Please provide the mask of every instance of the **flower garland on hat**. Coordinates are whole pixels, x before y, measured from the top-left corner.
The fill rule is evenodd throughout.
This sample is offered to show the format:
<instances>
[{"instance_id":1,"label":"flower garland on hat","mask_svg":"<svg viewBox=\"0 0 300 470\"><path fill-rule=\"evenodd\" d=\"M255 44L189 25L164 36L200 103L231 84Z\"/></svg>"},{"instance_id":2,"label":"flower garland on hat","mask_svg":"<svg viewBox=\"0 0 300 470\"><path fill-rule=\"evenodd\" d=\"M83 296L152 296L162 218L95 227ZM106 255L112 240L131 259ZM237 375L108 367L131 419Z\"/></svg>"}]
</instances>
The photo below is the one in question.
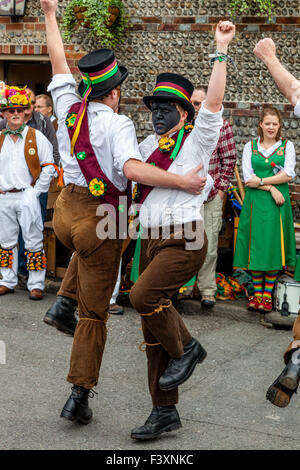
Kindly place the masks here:
<instances>
[{"instance_id":1,"label":"flower garland on hat","mask_svg":"<svg viewBox=\"0 0 300 470\"><path fill-rule=\"evenodd\" d=\"M0 101L0 108L22 107L29 108L31 104L31 94L26 92L26 86L22 88L15 86L9 86L7 85L4 89L0 87L1 100Z\"/></svg>"}]
</instances>

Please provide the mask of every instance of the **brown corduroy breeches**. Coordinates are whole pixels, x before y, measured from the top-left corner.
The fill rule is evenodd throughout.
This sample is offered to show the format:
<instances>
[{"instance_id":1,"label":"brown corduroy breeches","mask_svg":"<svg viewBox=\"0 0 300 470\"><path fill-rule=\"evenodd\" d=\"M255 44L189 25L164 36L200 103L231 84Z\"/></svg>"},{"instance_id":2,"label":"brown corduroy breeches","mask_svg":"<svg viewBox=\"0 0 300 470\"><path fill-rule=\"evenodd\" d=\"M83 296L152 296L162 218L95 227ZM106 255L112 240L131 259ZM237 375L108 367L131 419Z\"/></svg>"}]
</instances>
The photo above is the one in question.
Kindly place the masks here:
<instances>
[{"instance_id":1,"label":"brown corduroy breeches","mask_svg":"<svg viewBox=\"0 0 300 470\"><path fill-rule=\"evenodd\" d=\"M79 319L75 332L71 355L69 372L67 380L72 383L90 389L98 383L99 373L107 335L106 322L108 318L109 303L118 275L122 244L122 240L114 239L98 239L96 232L96 227L101 218L95 214L100 201L88 194L88 188L79 187L74 185L68 185L61 193L56 202L53 222L55 233L63 244L70 249L75 251L68 270L68 278L65 283L70 283L70 275L74 280L74 289L62 288L59 293L77 299L78 303ZM76 289L77 295L72 295Z\"/></svg>"},{"instance_id":2,"label":"brown corduroy breeches","mask_svg":"<svg viewBox=\"0 0 300 470\"><path fill-rule=\"evenodd\" d=\"M154 407L172 405L178 403L178 389L167 391L160 391L158 381L165 370L171 357L178 358L183 355L183 347L191 341L192 337L178 312L172 304L171 299L185 283L189 281L200 269L204 261L207 250L207 239L205 234L203 249L192 251L186 250L186 242L184 238L178 239L157 239L141 240L140 276L130 292L130 300L141 316L148 363L148 384Z\"/></svg>"}]
</instances>

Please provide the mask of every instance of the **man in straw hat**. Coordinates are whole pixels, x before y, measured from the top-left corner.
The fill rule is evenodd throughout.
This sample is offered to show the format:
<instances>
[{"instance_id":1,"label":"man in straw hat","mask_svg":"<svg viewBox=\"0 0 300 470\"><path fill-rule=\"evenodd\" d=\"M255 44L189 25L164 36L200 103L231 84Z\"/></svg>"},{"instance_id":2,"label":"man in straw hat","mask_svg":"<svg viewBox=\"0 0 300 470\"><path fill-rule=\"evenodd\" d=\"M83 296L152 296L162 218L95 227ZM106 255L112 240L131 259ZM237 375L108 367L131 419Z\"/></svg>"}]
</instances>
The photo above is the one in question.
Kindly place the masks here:
<instances>
[{"instance_id":1,"label":"man in straw hat","mask_svg":"<svg viewBox=\"0 0 300 470\"><path fill-rule=\"evenodd\" d=\"M286 365L281 373L269 387L266 394L266 398L274 405L280 407L286 407L289 403L294 393L296 393L299 385L300 377L300 316L299 314L293 326L293 335L294 339L289 345L284 354L284 361ZM276 54L276 46L271 38L264 38L257 43L254 50L254 54L266 65L280 91L294 107L294 112L296 116L300 118L300 83L280 62ZM300 256L298 256L297 264L294 274L294 279L300 282Z\"/></svg>"},{"instance_id":2,"label":"man in straw hat","mask_svg":"<svg viewBox=\"0 0 300 470\"><path fill-rule=\"evenodd\" d=\"M43 228L39 198L41 193L48 191L51 179L54 173L53 152L52 146L42 133L27 126L24 121L25 117L24 111L30 106L30 97L25 90L15 86L6 86L1 82L0 91L1 95L0 106L2 112L7 123L6 127L0 135L0 270L2 277L0 281L0 295L12 294L18 282L18 252L17 245L20 226L23 233L27 258L27 269L29 273L27 285L30 300L39 300L43 298L46 262L43 249Z\"/></svg>"},{"instance_id":3,"label":"man in straw hat","mask_svg":"<svg viewBox=\"0 0 300 470\"><path fill-rule=\"evenodd\" d=\"M175 430L182 426L175 405L178 401L178 387L190 378L197 364L202 362L206 356L206 352L197 339L193 338L171 300L178 290L198 272L204 261L207 250L207 238L204 231L201 207L210 190L197 195L192 195L171 189L161 188L150 188L140 184L136 191L140 209L140 221L142 228L140 275L130 292L130 300L141 317L147 357L148 375L148 383L153 405L152 412L144 424L132 430L131 437L138 440L153 439L165 432ZM184 173L199 163L203 164L202 174L207 177L209 161L218 141L220 130L223 124L222 114L223 110L222 105L226 81L226 61L232 59L227 54L227 48L235 33L235 27L230 21L224 21L217 25L215 38L217 51L212 58L214 64L205 100L192 127L189 123L193 120L195 111L190 101L194 87L188 79L181 75L173 73L161 73L157 77L153 95L144 97L144 102L151 112L155 134L149 136L139 145L144 161L178 174Z\"/></svg>"},{"instance_id":4,"label":"man in straw hat","mask_svg":"<svg viewBox=\"0 0 300 470\"><path fill-rule=\"evenodd\" d=\"M48 49L52 65L53 79L48 89L51 93L59 123L57 135L64 174L65 187L56 202L54 218L54 229L61 242L75 252L70 264L75 266L79 320L75 333L67 380L73 384L72 393L60 414L64 418L86 424L92 419L92 412L88 405L88 397L91 390L98 382L99 372L106 340L106 324L108 317L109 303L118 275L122 240L102 234L96 228L104 217L101 208L113 207L117 223L120 218L120 198L124 197L128 178L145 184L180 189L195 194L200 194L206 180L197 174L202 165L197 166L185 175L179 176L142 162L132 120L116 113L119 105L121 85L128 75L127 68L118 65L112 50L108 49L97 50L83 57L78 64L82 77L78 90L82 100L75 94L76 84L68 66L61 37L56 20L57 0L40 0L45 16Z\"/></svg>"}]
</instances>

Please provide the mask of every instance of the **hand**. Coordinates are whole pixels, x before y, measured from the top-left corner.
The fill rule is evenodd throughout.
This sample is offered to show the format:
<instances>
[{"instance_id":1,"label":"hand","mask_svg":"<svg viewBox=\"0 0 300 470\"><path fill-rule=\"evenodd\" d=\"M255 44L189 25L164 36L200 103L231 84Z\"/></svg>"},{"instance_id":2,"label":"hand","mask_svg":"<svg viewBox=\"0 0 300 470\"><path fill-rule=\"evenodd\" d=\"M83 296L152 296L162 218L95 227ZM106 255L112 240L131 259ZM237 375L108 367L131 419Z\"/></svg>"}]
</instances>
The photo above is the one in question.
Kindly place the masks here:
<instances>
[{"instance_id":1,"label":"hand","mask_svg":"<svg viewBox=\"0 0 300 470\"><path fill-rule=\"evenodd\" d=\"M45 14L55 13L57 8L57 0L40 0L41 6Z\"/></svg>"},{"instance_id":2,"label":"hand","mask_svg":"<svg viewBox=\"0 0 300 470\"><path fill-rule=\"evenodd\" d=\"M232 22L228 21L220 21L217 26L215 34L215 39L217 43L217 45L222 44L227 46L231 41L235 34L235 26Z\"/></svg>"},{"instance_id":3,"label":"hand","mask_svg":"<svg viewBox=\"0 0 300 470\"><path fill-rule=\"evenodd\" d=\"M185 175L183 177L183 187L182 189L187 192L194 195L200 195L205 186L206 182L206 177L202 177L198 175L198 172L203 168L203 164L199 164L199 165Z\"/></svg>"},{"instance_id":4,"label":"hand","mask_svg":"<svg viewBox=\"0 0 300 470\"><path fill-rule=\"evenodd\" d=\"M275 44L271 38L264 38L257 43L254 49L254 53L256 57L265 62L268 60L273 59L276 57L276 48Z\"/></svg>"},{"instance_id":5,"label":"hand","mask_svg":"<svg viewBox=\"0 0 300 470\"><path fill-rule=\"evenodd\" d=\"M276 204L277 205L281 206L282 205L285 203L285 199L279 190L273 186L272 185L270 192Z\"/></svg>"},{"instance_id":6,"label":"hand","mask_svg":"<svg viewBox=\"0 0 300 470\"><path fill-rule=\"evenodd\" d=\"M253 188L258 188L260 184L260 178L255 175L253 175L251 179L252 180L247 181L245 185L248 187Z\"/></svg>"},{"instance_id":7,"label":"hand","mask_svg":"<svg viewBox=\"0 0 300 470\"><path fill-rule=\"evenodd\" d=\"M220 197L222 201L224 198L224 193L225 195L224 191L218 190L218 194Z\"/></svg>"}]
</instances>

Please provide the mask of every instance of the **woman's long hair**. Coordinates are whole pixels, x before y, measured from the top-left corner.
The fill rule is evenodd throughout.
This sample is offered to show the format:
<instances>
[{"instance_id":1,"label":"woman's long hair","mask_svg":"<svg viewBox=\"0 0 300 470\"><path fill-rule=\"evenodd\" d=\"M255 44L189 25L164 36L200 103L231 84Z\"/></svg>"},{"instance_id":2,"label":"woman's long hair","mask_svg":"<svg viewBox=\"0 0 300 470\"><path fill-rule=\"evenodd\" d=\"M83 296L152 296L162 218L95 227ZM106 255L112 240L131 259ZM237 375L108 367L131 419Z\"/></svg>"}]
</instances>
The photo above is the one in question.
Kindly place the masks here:
<instances>
[{"instance_id":1,"label":"woman's long hair","mask_svg":"<svg viewBox=\"0 0 300 470\"><path fill-rule=\"evenodd\" d=\"M280 126L276 135L276 141L280 140L282 137L282 122L281 113L275 107L271 106L267 106L265 107L264 107L260 114L259 119L259 124L263 122L266 116L268 115L275 116L278 118ZM258 134L260 138L260 141L263 142L264 138L263 132L262 128L258 124Z\"/></svg>"}]
</instances>

